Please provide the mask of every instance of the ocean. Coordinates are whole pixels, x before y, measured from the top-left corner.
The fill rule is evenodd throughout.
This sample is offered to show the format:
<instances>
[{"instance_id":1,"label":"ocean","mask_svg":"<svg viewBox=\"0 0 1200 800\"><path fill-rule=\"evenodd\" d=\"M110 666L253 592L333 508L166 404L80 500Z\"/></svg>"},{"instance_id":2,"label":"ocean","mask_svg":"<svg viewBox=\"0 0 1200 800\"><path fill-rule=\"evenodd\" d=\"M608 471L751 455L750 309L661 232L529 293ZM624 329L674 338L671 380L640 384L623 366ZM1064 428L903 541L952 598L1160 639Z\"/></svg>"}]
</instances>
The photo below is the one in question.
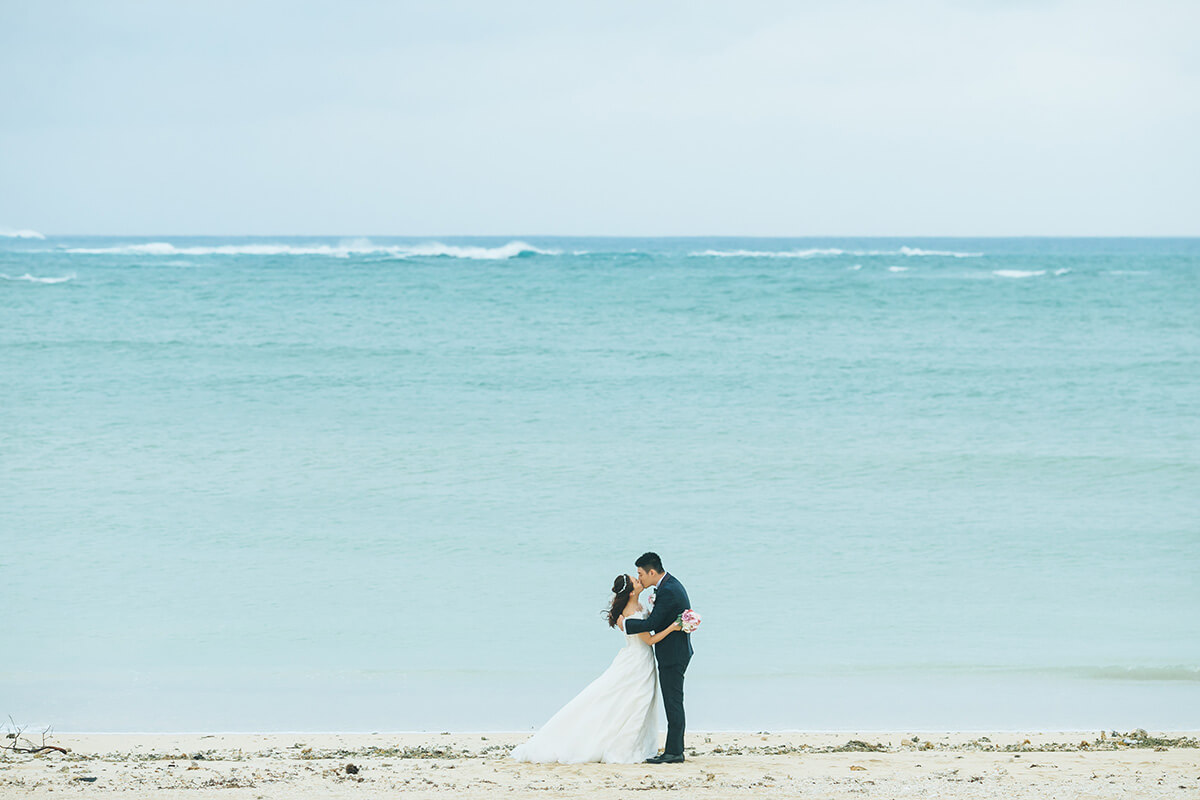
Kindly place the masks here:
<instances>
[{"instance_id":1,"label":"ocean","mask_svg":"<svg viewBox=\"0 0 1200 800\"><path fill-rule=\"evenodd\" d=\"M763 730L1200 728L1200 239L894 239L230 237L37 237L0 237L0 587L0 714L62 731L525 730L536 726L607 666L622 641L601 619L612 580L646 550L658 552L703 616L686 685L689 728Z\"/></svg>"}]
</instances>

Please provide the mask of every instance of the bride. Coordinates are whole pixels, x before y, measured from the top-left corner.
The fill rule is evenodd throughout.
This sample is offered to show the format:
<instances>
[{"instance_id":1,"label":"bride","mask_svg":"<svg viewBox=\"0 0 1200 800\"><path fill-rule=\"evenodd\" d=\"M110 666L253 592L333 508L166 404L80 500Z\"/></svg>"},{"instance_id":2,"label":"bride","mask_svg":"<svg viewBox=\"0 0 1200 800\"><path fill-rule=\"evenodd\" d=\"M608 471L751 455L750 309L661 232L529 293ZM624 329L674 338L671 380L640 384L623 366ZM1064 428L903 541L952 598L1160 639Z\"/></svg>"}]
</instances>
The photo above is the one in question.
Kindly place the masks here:
<instances>
[{"instance_id":1,"label":"bride","mask_svg":"<svg viewBox=\"0 0 1200 800\"><path fill-rule=\"evenodd\" d=\"M678 621L663 631L625 636L625 646L619 651L608 669L561 709L530 739L513 750L512 757L522 762L559 763L603 762L610 763L637 763L657 754L658 719L661 702L658 676L652 645L679 629ZM612 587L614 597L607 616L610 627L615 627L620 616L644 619L648 613L637 598L644 588L636 576L618 575Z\"/></svg>"}]
</instances>

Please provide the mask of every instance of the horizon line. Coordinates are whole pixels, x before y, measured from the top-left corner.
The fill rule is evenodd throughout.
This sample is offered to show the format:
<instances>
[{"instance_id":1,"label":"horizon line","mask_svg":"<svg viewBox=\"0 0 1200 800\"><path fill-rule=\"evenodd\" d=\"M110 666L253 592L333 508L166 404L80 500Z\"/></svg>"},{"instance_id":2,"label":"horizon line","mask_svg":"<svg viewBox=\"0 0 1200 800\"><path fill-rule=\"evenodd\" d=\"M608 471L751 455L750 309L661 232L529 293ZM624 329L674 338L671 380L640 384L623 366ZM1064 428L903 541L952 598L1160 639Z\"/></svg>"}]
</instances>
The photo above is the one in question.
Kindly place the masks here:
<instances>
[{"instance_id":1,"label":"horizon line","mask_svg":"<svg viewBox=\"0 0 1200 800\"><path fill-rule=\"evenodd\" d=\"M162 237L212 238L361 238L382 237L391 238L518 239L527 238L550 239L705 239L935 239L1005 240L1018 239L1200 239L1200 233L1192 234L939 234L744 234L719 233L699 234L610 234L464 233L256 233L48 233L23 229L36 235L16 235L0 232L0 239L35 240L42 238L68 238L75 237L108 238L133 237L139 238Z\"/></svg>"}]
</instances>

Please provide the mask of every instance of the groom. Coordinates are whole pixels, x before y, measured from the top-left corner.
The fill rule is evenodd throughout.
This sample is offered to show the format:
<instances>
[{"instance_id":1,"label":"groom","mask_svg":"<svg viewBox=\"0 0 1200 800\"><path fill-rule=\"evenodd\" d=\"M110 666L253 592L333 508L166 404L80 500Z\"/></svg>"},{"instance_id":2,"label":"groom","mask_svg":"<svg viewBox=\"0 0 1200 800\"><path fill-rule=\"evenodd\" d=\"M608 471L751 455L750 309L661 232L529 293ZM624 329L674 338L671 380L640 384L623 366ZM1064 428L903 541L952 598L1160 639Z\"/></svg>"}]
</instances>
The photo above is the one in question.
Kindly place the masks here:
<instances>
[{"instance_id":1,"label":"groom","mask_svg":"<svg viewBox=\"0 0 1200 800\"><path fill-rule=\"evenodd\" d=\"M665 748L662 754L649 759L646 763L683 763L685 719L683 700L684 675L693 652L689 634L676 630L658 642L655 646L661 689L668 725ZM661 631L670 626L690 605L686 590L678 580L664 571L660 557L656 553L648 552L639 557L635 563L641 585L656 587L655 603L647 620L620 618L625 634Z\"/></svg>"}]
</instances>

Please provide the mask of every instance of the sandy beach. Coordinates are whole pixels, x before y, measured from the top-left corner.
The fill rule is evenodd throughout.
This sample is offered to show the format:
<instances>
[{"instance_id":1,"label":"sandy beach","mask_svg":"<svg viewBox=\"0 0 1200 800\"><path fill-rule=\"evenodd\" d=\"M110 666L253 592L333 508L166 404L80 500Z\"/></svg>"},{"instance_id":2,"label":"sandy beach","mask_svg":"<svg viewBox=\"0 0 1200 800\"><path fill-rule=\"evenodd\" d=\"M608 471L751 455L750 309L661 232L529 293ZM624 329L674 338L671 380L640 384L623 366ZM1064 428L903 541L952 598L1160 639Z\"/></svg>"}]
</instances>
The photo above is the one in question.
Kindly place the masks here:
<instances>
[{"instance_id":1,"label":"sandy beach","mask_svg":"<svg viewBox=\"0 0 1200 800\"><path fill-rule=\"evenodd\" d=\"M629 796L630 791L673 792L695 798L783 797L828 798L856 797L1027 798L1200 797L1200 740L1195 733L1136 732L982 733L690 733L687 762L680 765L537 765L512 763L507 752L529 734L500 733L312 734L54 734L44 740L69 751L32 754L0 750L0 797L94 796L113 792L129 798L175 797L266 798L322 798L402 796L416 798L515 796L614 798ZM43 736L26 731L19 743L41 745Z\"/></svg>"}]
</instances>

